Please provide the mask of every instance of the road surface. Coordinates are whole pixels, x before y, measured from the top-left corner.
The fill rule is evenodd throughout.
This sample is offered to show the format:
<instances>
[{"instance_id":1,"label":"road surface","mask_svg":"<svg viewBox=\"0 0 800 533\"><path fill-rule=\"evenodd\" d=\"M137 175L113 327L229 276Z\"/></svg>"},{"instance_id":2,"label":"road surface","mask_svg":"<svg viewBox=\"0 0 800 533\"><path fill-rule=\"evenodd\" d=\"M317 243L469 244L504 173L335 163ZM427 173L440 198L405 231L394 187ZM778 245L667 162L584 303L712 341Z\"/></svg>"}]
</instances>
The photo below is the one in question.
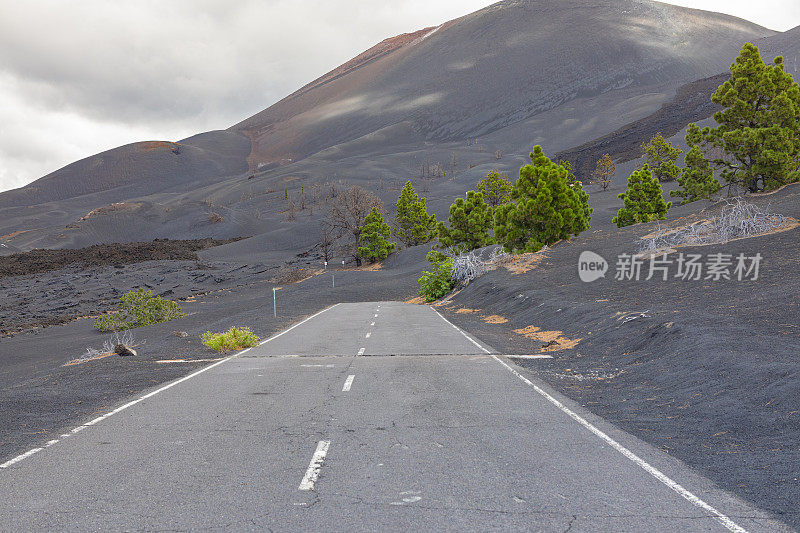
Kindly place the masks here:
<instances>
[{"instance_id":1,"label":"road surface","mask_svg":"<svg viewBox=\"0 0 800 533\"><path fill-rule=\"evenodd\" d=\"M576 406L445 320L431 307L386 302L336 305L279 334L258 347L217 362L182 379L133 399L0 466L0 531L45 530L308 530L341 531L409 530L646 531L778 531L789 529L714 485L677 461Z\"/></svg>"}]
</instances>

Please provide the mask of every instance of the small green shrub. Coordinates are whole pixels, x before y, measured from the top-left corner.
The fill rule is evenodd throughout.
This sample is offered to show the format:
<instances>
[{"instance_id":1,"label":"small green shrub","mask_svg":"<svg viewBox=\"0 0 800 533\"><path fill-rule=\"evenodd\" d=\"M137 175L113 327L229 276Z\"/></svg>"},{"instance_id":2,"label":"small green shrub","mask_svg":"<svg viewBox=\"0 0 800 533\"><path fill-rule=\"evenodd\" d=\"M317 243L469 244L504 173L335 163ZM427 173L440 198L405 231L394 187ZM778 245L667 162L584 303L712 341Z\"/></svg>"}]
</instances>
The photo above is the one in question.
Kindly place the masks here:
<instances>
[{"instance_id":1,"label":"small green shrub","mask_svg":"<svg viewBox=\"0 0 800 533\"><path fill-rule=\"evenodd\" d=\"M238 350L255 346L259 343L260 339L247 327L243 328L231 327L228 331L221 333L213 333L208 331L202 335L202 343L209 348L216 351L223 351Z\"/></svg>"},{"instance_id":2,"label":"small green shrub","mask_svg":"<svg viewBox=\"0 0 800 533\"><path fill-rule=\"evenodd\" d=\"M158 296L153 296L151 291L139 288L128 292L120 298L119 309L117 313L96 318L94 324L95 328L100 331L120 331L168 321L172 319L186 316L179 305L173 301L163 299Z\"/></svg>"},{"instance_id":3,"label":"small green shrub","mask_svg":"<svg viewBox=\"0 0 800 533\"><path fill-rule=\"evenodd\" d=\"M421 276L418 281L420 287L419 291L419 295L425 298L426 302L432 302L444 296L454 288L455 284L452 275L453 263L453 259L444 255L440 252L431 250L426 257L433 267L432 271L423 271Z\"/></svg>"}]
</instances>

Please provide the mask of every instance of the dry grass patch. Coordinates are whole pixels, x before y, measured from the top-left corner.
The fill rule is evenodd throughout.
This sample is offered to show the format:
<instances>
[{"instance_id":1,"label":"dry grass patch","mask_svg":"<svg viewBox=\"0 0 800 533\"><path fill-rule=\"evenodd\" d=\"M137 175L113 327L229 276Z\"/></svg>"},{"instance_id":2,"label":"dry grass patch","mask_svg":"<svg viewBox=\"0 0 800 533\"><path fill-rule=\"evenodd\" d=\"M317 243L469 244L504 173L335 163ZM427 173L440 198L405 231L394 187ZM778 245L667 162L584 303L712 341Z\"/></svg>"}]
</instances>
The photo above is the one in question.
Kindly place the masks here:
<instances>
[{"instance_id":1,"label":"dry grass patch","mask_svg":"<svg viewBox=\"0 0 800 533\"><path fill-rule=\"evenodd\" d=\"M548 331L531 325L524 328L514 330L514 332L527 338L545 343L545 346L540 350L543 352L557 351L574 348L583 338L570 339L564 336L562 331L556 330Z\"/></svg>"},{"instance_id":2,"label":"dry grass patch","mask_svg":"<svg viewBox=\"0 0 800 533\"><path fill-rule=\"evenodd\" d=\"M480 311L480 309L459 308L456 312L456 314L470 314L475 313Z\"/></svg>"},{"instance_id":3,"label":"dry grass patch","mask_svg":"<svg viewBox=\"0 0 800 533\"><path fill-rule=\"evenodd\" d=\"M532 270L538 265L545 256L540 252L535 253L529 253L517 255L511 260L502 265L506 268L506 269L515 275L523 274Z\"/></svg>"},{"instance_id":4,"label":"dry grass patch","mask_svg":"<svg viewBox=\"0 0 800 533\"><path fill-rule=\"evenodd\" d=\"M405 301L404 303L420 305L425 304L425 301L423 297L419 296L418 296L416 297L415 297Z\"/></svg>"},{"instance_id":5,"label":"dry grass patch","mask_svg":"<svg viewBox=\"0 0 800 533\"><path fill-rule=\"evenodd\" d=\"M78 221L85 221L97 216L107 215L114 212L121 211L133 211L143 206L143 203L121 202L113 203L95 209L78 219Z\"/></svg>"},{"instance_id":6,"label":"dry grass patch","mask_svg":"<svg viewBox=\"0 0 800 533\"><path fill-rule=\"evenodd\" d=\"M8 234L0 236L0 240L7 240L32 230L25 230L18 230Z\"/></svg>"},{"instance_id":7,"label":"dry grass patch","mask_svg":"<svg viewBox=\"0 0 800 533\"><path fill-rule=\"evenodd\" d=\"M342 270L349 271L377 271L383 269L383 263L379 262L375 262L377 263L365 264L359 267L355 267L344 269Z\"/></svg>"},{"instance_id":8,"label":"dry grass patch","mask_svg":"<svg viewBox=\"0 0 800 533\"><path fill-rule=\"evenodd\" d=\"M507 323L508 319L499 315L488 315L490 316L483 317L484 322L488 323L489 324L500 324Z\"/></svg>"},{"instance_id":9,"label":"dry grass patch","mask_svg":"<svg viewBox=\"0 0 800 533\"><path fill-rule=\"evenodd\" d=\"M299 283L315 276L324 271L320 270L316 270L306 269L294 266L287 265L279 268L273 276L267 280L271 283L280 284L286 284Z\"/></svg>"},{"instance_id":10,"label":"dry grass patch","mask_svg":"<svg viewBox=\"0 0 800 533\"><path fill-rule=\"evenodd\" d=\"M72 366L84 363L101 359L111 356L116 355L112 352L99 352L71 360L63 364L63 366Z\"/></svg>"}]
</instances>

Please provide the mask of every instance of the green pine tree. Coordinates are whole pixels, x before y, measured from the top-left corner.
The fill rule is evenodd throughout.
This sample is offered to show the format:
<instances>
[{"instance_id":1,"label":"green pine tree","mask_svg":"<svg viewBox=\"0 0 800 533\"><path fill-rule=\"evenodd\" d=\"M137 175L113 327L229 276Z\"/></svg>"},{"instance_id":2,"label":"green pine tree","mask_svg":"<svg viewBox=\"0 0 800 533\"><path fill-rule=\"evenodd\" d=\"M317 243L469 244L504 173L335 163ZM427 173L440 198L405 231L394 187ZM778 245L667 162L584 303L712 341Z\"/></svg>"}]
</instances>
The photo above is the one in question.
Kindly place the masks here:
<instances>
[{"instance_id":1,"label":"green pine tree","mask_svg":"<svg viewBox=\"0 0 800 533\"><path fill-rule=\"evenodd\" d=\"M563 239L568 239L589 228L592 211L588 204L589 197L573 174L569 162L555 163L545 156L541 146L536 145L530 155L531 163L520 168L520 176L512 193L512 201L499 206L495 211L495 236L497 241L502 244L507 251L534 252Z\"/></svg>"},{"instance_id":2,"label":"green pine tree","mask_svg":"<svg viewBox=\"0 0 800 533\"><path fill-rule=\"evenodd\" d=\"M458 198L450 207L448 220L449 228L441 221L437 226L438 239L441 247L452 248L455 253L462 253L486 246L494 242L488 231L493 227L493 210L484 200L482 193L473 191L468 191L465 198Z\"/></svg>"},{"instance_id":3,"label":"green pine tree","mask_svg":"<svg viewBox=\"0 0 800 533\"><path fill-rule=\"evenodd\" d=\"M669 192L671 197L678 197L682 198L681 205L704 199L710 200L714 194L718 192L721 188L720 183L714 178L714 174L709 161L704 155L697 145L690 145L690 150L686 153L685 160L686 167L683 169L682 176L677 179L680 189Z\"/></svg>"},{"instance_id":4,"label":"green pine tree","mask_svg":"<svg viewBox=\"0 0 800 533\"><path fill-rule=\"evenodd\" d=\"M389 243L387 239L391 236L391 230L388 224L386 224L377 208L373 208L372 210L366 217L359 236L358 256L373 263L377 261L385 259L388 255L395 251L396 243Z\"/></svg>"},{"instance_id":5,"label":"green pine tree","mask_svg":"<svg viewBox=\"0 0 800 533\"><path fill-rule=\"evenodd\" d=\"M672 202L664 202L661 185L657 178L653 176L647 164L643 168L635 170L628 179L627 190L618 196L623 200L623 206L612 220L619 227L623 227L638 223L647 222L654 220L665 219Z\"/></svg>"},{"instance_id":6,"label":"green pine tree","mask_svg":"<svg viewBox=\"0 0 800 533\"><path fill-rule=\"evenodd\" d=\"M417 195L412 184L409 180L403 187L396 206L397 211L394 232L395 236L408 246L413 246L426 243L435 238L436 219L435 215L428 215L426 205L426 199Z\"/></svg>"},{"instance_id":7,"label":"green pine tree","mask_svg":"<svg viewBox=\"0 0 800 533\"><path fill-rule=\"evenodd\" d=\"M493 170L486 175L486 177L477 184L477 191L483 194L484 201L491 207L494 208L511 200L511 192L513 189L513 185L504 175L500 174L497 170Z\"/></svg>"},{"instance_id":8,"label":"green pine tree","mask_svg":"<svg viewBox=\"0 0 800 533\"><path fill-rule=\"evenodd\" d=\"M775 58L773 66L764 64L757 47L747 42L730 68L731 77L712 94L711 100L725 108L713 115L718 127L698 129L688 139L693 144L711 145L724 151L724 155L712 161L729 187L735 186L745 188L751 192L768 191L797 180L800 166L800 87L784 69L782 56Z\"/></svg>"},{"instance_id":9,"label":"green pine tree","mask_svg":"<svg viewBox=\"0 0 800 533\"><path fill-rule=\"evenodd\" d=\"M641 146L646 156L648 165L652 173L660 182L673 181L681 174L681 169L676 164L677 159L681 155L682 150L674 146L661 135L663 134L659 133L647 143Z\"/></svg>"}]
</instances>

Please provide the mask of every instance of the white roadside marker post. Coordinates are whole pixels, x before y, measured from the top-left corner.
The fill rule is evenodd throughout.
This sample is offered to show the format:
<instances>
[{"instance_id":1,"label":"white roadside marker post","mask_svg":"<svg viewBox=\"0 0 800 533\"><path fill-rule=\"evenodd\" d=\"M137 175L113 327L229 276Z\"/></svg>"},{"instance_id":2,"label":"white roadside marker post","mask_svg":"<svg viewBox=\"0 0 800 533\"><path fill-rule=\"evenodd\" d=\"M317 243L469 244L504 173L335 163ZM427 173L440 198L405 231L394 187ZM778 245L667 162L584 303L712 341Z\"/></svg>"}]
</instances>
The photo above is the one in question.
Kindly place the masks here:
<instances>
[{"instance_id":1,"label":"white roadside marker post","mask_svg":"<svg viewBox=\"0 0 800 533\"><path fill-rule=\"evenodd\" d=\"M273 312L274 318L277 318L277 314L276 295L276 288L273 287Z\"/></svg>"}]
</instances>

